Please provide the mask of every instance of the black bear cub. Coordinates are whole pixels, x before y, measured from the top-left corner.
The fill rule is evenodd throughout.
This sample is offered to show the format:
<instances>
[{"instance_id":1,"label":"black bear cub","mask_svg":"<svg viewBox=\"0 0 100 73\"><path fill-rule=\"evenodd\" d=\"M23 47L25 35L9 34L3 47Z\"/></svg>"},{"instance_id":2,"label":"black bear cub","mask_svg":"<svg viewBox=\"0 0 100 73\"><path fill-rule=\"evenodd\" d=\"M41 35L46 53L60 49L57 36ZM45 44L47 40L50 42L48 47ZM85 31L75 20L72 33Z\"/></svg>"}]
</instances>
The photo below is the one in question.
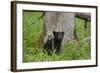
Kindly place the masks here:
<instances>
[{"instance_id":1,"label":"black bear cub","mask_svg":"<svg viewBox=\"0 0 100 73\"><path fill-rule=\"evenodd\" d=\"M51 38L53 37L48 37L48 39L46 43L44 45L44 49L47 51L48 55L52 55L52 53L54 50L56 54L60 54L59 53L61 49L61 45L64 34L64 32L59 32L53 31L53 36L55 37Z\"/></svg>"}]
</instances>

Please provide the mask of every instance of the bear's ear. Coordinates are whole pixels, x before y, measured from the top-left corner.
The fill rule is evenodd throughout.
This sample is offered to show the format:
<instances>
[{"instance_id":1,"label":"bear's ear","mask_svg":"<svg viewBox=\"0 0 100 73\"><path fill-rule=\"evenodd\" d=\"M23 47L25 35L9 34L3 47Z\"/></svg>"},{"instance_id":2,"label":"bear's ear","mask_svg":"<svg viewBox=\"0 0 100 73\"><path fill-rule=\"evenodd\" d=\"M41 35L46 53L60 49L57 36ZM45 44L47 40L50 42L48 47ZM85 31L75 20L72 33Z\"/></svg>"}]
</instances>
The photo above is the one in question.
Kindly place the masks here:
<instances>
[{"instance_id":1,"label":"bear's ear","mask_svg":"<svg viewBox=\"0 0 100 73\"><path fill-rule=\"evenodd\" d=\"M55 32L56 31L53 31L53 35Z\"/></svg>"}]
</instances>

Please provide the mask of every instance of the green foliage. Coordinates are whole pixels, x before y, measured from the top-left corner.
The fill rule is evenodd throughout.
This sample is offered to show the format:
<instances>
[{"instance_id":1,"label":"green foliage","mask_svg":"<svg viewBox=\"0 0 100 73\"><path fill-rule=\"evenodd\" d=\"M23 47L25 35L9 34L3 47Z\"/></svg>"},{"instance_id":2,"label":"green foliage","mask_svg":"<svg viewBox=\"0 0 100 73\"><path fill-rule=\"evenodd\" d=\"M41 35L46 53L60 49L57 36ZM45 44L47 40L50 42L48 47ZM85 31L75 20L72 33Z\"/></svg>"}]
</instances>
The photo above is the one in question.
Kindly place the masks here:
<instances>
[{"instance_id":1,"label":"green foliage","mask_svg":"<svg viewBox=\"0 0 100 73\"><path fill-rule=\"evenodd\" d=\"M66 45L65 46L62 51L59 55L54 53L50 56L49 56L45 50L45 52L41 49L43 48L27 48L26 52L27 51L26 55L25 53L24 62L37 62L42 61L40 62L45 61L57 61L61 60L59 61L63 60L61 61L66 60L77 60L90 59L91 55L90 54L90 45L89 47L88 43L84 42L85 43L81 46L78 46L78 43L75 41L71 41L73 42L70 42Z\"/></svg>"},{"instance_id":2,"label":"green foliage","mask_svg":"<svg viewBox=\"0 0 100 73\"><path fill-rule=\"evenodd\" d=\"M23 14L23 35L24 39L23 37L24 45L25 48L31 47L35 46L33 47L41 46L41 44L43 41L39 39L43 39L44 34L43 36L43 34L44 30L43 32L44 26L43 28L44 23L43 25L43 19L37 20L39 19L38 18L42 15L42 12L32 12L24 11ZM33 24L32 23L36 21L38 20L38 21L39 22L37 22Z\"/></svg>"},{"instance_id":3,"label":"green foliage","mask_svg":"<svg viewBox=\"0 0 100 73\"><path fill-rule=\"evenodd\" d=\"M38 18L44 13L41 12L23 11L23 52L24 50L23 55L23 62L32 62L53 61L73 60L77 60L90 59L91 57L91 52L90 43L86 41L80 41L91 35L90 30L91 29L90 22L87 23L87 27L89 28L85 29L84 26L84 20L82 20L78 18L75 19L76 26L75 30L76 28L76 33L78 37L80 42L78 42L75 40L71 41L68 43L64 45L60 54L56 54L54 53L50 56L48 55L46 51L44 51L42 47L43 43L44 33L44 17L37 21ZM36 20L37 22L33 24L31 23L35 22Z\"/></svg>"},{"instance_id":4,"label":"green foliage","mask_svg":"<svg viewBox=\"0 0 100 73\"><path fill-rule=\"evenodd\" d=\"M77 35L79 39L79 40L83 40L85 38L90 36L91 35L90 33L90 29L91 25L90 27L90 22L87 22L87 27L89 28L85 29L87 28L84 28L85 21L81 19L77 18L76 19L75 21L76 25L76 29Z\"/></svg>"}]
</instances>

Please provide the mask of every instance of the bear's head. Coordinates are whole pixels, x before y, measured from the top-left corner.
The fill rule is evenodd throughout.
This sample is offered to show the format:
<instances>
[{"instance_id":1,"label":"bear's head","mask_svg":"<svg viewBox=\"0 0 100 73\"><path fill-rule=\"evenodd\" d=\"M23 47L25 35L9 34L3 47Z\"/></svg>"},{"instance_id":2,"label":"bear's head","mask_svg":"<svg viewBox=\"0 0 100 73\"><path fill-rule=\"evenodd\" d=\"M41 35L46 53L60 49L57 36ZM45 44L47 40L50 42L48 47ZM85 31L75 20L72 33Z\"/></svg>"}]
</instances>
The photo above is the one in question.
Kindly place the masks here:
<instances>
[{"instance_id":1,"label":"bear's head","mask_svg":"<svg viewBox=\"0 0 100 73\"><path fill-rule=\"evenodd\" d=\"M64 32L59 32L53 31L54 38L60 40L62 40L64 35Z\"/></svg>"}]
</instances>

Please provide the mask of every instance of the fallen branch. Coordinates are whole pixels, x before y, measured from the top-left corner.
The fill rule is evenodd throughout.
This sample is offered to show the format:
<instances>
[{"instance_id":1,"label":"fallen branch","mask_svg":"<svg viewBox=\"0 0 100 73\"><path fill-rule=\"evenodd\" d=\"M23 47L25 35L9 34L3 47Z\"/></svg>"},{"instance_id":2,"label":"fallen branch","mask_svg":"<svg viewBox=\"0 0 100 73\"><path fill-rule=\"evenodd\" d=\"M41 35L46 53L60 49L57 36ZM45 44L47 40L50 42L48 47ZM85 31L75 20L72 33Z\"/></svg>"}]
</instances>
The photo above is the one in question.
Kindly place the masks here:
<instances>
[{"instance_id":1,"label":"fallen branch","mask_svg":"<svg viewBox=\"0 0 100 73\"><path fill-rule=\"evenodd\" d=\"M88 13L75 13L75 16L81 19L88 20L86 21L91 21L91 15Z\"/></svg>"}]
</instances>

